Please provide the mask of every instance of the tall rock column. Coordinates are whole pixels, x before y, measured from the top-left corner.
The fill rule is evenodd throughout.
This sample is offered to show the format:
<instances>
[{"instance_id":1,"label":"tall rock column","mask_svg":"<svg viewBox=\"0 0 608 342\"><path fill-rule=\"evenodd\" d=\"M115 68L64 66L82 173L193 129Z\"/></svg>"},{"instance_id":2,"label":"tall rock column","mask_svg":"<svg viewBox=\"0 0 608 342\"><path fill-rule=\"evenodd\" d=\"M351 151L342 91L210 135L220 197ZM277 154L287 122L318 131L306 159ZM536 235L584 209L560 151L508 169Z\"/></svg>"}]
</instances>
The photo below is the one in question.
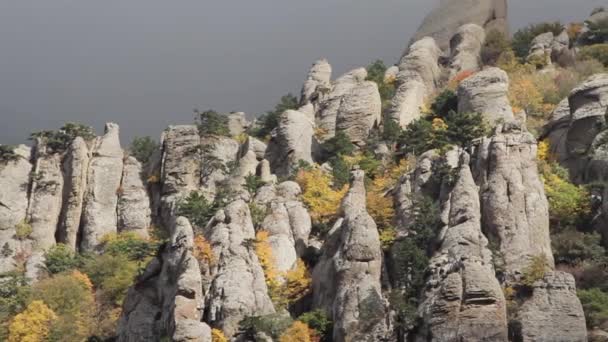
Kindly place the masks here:
<instances>
[{"instance_id":1,"label":"tall rock column","mask_svg":"<svg viewBox=\"0 0 608 342\"><path fill-rule=\"evenodd\" d=\"M119 132L119 125L112 123L107 123L105 127L105 134L96 140L88 171L88 182L84 205L82 223L82 239L81 248L87 252L95 249L104 235L117 232L117 213L118 193L121 182L123 167L123 151L120 145Z\"/></svg>"},{"instance_id":2,"label":"tall rock column","mask_svg":"<svg viewBox=\"0 0 608 342\"><path fill-rule=\"evenodd\" d=\"M330 63L325 59L320 59L314 63L308 74L307 79L304 84L301 92L300 105L304 106L312 103L315 108L323 98L331 89L331 79L332 69Z\"/></svg>"},{"instance_id":3,"label":"tall rock column","mask_svg":"<svg viewBox=\"0 0 608 342\"><path fill-rule=\"evenodd\" d=\"M476 112L482 114L484 118L492 125L504 121L512 121L514 117L512 108L508 99L509 81L507 73L498 68L492 67L479 72L472 76L467 78L461 82L458 88L458 111L461 113Z\"/></svg>"},{"instance_id":4,"label":"tall rock column","mask_svg":"<svg viewBox=\"0 0 608 342\"><path fill-rule=\"evenodd\" d=\"M132 156L125 159L121 184L120 186L118 206L118 231L132 231L144 238L148 236L148 228L151 222L150 200L142 179L142 168L140 162Z\"/></svg>"},{"instance_id":5,"label":"tall rock column","mask_svg":"<svg viewBox=\"0 0 608 342\"><path fill-rule=\"evenodd\" d=\"M481 26L474 24L466 24L461 26L450 41L451 50L450 63L450 78L452 78L462 71L479 71L482 65L481 56L481 50L486 38L485 30Z\"/></svg>"},{"instance_id":6,"label":"tall rock column","mask_svg":"<svg viewBox=\"0 0 608 342\"><path fill-rule=\"evenodd\" d=\"M272 134L271 140L265 153L267 159L270 163L272 171L279 176L287 176L299 164L300 160L310 163L313 162L312 155L314 136L314 123L304 114L298 111L291 110L287 110L279 117L279 125Z\"/></svg>"},{"instance_id":7,"label":"tall rock column","mask_svg":"<svg viewBox=\"0 0 608 342\"><path fill-rule=\"evenodd\" d=\"M324 252L313 273L313 283L314 305L329 312L334 322L333 340L337 342L372 341L380 340L386 336L386 308L381 289L382 251L376 224L366 210L366 194L364 182L364 172L359 170L352 173L351 187L341 206L343 217L332 230L324 246Z\"/></svg>"}]
</instances>

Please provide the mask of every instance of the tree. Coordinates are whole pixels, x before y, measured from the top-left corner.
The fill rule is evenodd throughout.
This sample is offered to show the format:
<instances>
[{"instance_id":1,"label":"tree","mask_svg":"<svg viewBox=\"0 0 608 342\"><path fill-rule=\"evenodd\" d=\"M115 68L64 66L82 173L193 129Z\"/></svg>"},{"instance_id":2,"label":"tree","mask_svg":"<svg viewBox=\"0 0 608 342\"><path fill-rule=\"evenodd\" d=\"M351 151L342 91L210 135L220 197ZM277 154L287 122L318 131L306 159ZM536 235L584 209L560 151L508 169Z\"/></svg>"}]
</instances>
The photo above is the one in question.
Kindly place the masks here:
<instances>
[{"instance_id":1,"label":"tree","mask_svg":"<svg viewBox=\"0 0 608 342\"><path fill-rule=\"evenodd\" d=\"M216 261L215 258L212 247L206 239L201 235L196 235L194 239L194 248L193 253L195 258L201 263L209 265L213 264Z\"/></svg>"},{"instance_id":2,"label":"tree","mask_svg":"<svg viewBox=\"0 0 608 342\"><path fill-rule=\"evenodd\" d=\"M131 260L144 262L155 254L157 248L157 244L149 241L130 231L124 231L117 234L113 232L102 237L101 242L101 246L104 252L105 253L117 256L124 256Z\"/></svg>"},{"instance_id":3,"label":"tree","mask_svg":"<svg viewBox=\"0 0 608 342\"><path fill-rule=\"evenodd\" d=\"M345 155L350 155L354 152L356 148L354 144L350 140L347 134L343 131L338 131L335 136L325 141L321 146L325 154L330 156Z\"/></svg>"},{"instance_id":4,"label":"tree","mask_svg":"<svg viewBox=\"0 0 608 342\"><path fill-rule=\"evenodd\" d=\"M297 98L290 93L289 93L281 97L280 101L275 107L272 111L268 111L264 114L258 117L257 121L257 125L250 134L255 137L259 138L264 139L269 136L272 131L277 127L278 127L280 115L287 110L292 109L297 109L299 104Z\"/></svg>"},{"instance_id":5,"label":"tree","mask_svg":"<svg viewBox=\"0 0 608 342\"><path fill-rule=\"evenodd\" d=\"M299 300L305 296L310 290L311 282L312 282L310 274L304 262L300 259L298 259L295 268L286 272L284 277L285 281L284 286L283 284L285 294L284 295L289 303L293 303Z\"/></svg>"},{"instance_id":6,"label":"tree","mask_svg":"<svg viewBox=\"0 0 608 342\"><path fill-rule=\"evenodd\" d=\"M300 321L294 321L292 325L281 335L279 341L282 342L313 342L316 335L314 331L307 324Z\"/></svg>"},{"instance_id":7,"label":"tree","mask_svg":"<svg viewBox=\"0 0 608 342\"><path fill-rule=\"evenodd\" d=\"M201 227L205 227L209 220L212 218L216 211L215 206L207 200L205 196L198 192L192 191L186 198L178 202L178 207L177 212L179 216L183 216L189 219L192 224Z\"/></svg>"},{"instance_id":8,"label":"tree","mask_svg":"<svg viewBox=\"0 0 608 342\"><path fill-rule=\"evenodd\" d=\"M511 49L510 43L504 33L499 31L500 30L493 29L486 35L486 39L483 46L481 51L481 55L482 61L484 65L490 65L495 66L500 56L503 52Z\"/></svg>"},{"instance_id":9,"label":"tree","mask_svg":"<svg viewBox=\"0 0 608 342\"><path fill-rule=\"evenodd\" d=\"M313 311L305 313L299 316L297 320L306 324L324 338L329 336L332 332L333 328L333 323L326 313L322 309L318 309Z\"/></svg>"},{"instance_id":10,"label":"tree","mask_svg":"<svg viewBox=\"0 0 608 342\"><path fill-rule=\"evenodd\" d=\"M8 330L11 318L18 313L23 311L26 308L30 298L31 288L28 283L28 279L21 273L16 271L0 274L0 340L6 340L8 337Z\"/></svg>"},{"instance_id":11,"label":"tree","mask_svg":"<svg viewBox=\"0 0 608 342\"><path fill-rule=\"evenodd\" d=\"M458 111L458 98L455 92L448 89L439 94L431 105L431 111L437 115L437 116L444 117L451 111Z\"/></svg>"},{"instance_id":12,"label":"tree","mask_svg":"<svg viewBox=\"0 0 608 342\"><path fill-rule=\"evenodd\" d=\"M148 136L143 137L135 137L132 142L130 146L130 154L143 164L147 164L153 154L153 153L159 149L159 144L155 140Z\"/></svg>"},{"instance_id":13,"label":"tree","mask_svg":"<svg viewBox=\"0 0 608 342\"><path fill-rule=\"evenodd\" d=\"M557 36L563 31L564 27L560 22L544 22L546 23L532 24L517 31L513 36L511 44L516 56L522 59L528 56L532 40L542 33L551 32Z\"/></svg>"},{"instance_id":14,"label":"tree","mask_svg":"<svg viewBox=\"0 0 608 342\"><path fill-rule=\"evenodd\" d=\"M219 136L230 136L230 132L228 126L228 117L224 115L220 114L213 110L209 110L202 112L195 110L195 120L197 124L199 130L199 134L202 136L216 135Z\"/></svg>"},{"instance_id":15,"label":"tree","mask_svg":"<svg viewBox=\"0 0 608 342\"><path fill-rule=\"evenodd\" d=\"M378 87L382 102L382 106L384 109L395 94L395 88L394 81L389 80L385 80L385 73L387 68L383 61L379 60L376 60L367 67L367 76L366 80L375 82Z\"/></svg>"},{"instance_id":16,"label":"tree","mask_svg":"<svg viewBox=\"0 0 608 342\"><path fill-rule=\"evenodd\" d=\"M608 322L608 293L602 291L596 288L586 290L579 290L577 293L580 300L583 306L588 328L594 328L600 326Z\"/></svg>"},{"instance_id":17,"label":"tree","mask_svg":"<svg viewBox=\"0 0 608 342\"><path fill-rule=\"evenodd\" d=\"M29 304L25 311L15 316L9 328L9 342L37 342L44 341L49 336L51 325L58 316L40 300L36 300Z\"/></svg>"},{"instance_id":18,"label":"tree","mask_svg":"<svg viewBox=\"0 0 608 342\"><path fill-rule=\"evenodd\" d=\"M554 256L556 263L562 264L577 265L586 262L601 262L605 257L606 250L601 245L601 236L597 233L584 233L571 229L551 236L552 247Z\"/></svg>"},{"instance_id":19,"label":"tree","mask_svg":"<svg viewBox=\"0 0 608 342\"><path fill-rule=\"evenodd\" d=\"M583 44L588 45L608 43L608 19L603 19L595 22L589 21L586 22L588 30L584 33L580 37Z\"/></svg>"},{"instance_id":20,"label":"tree","mask_svg":"<svg viewBox=\"0 0 608 342\"><path fill-rule=\"evenodd\" d=\"M32 133L30 136L30 140L41 139L51 152L60 153L68 149L69 146L76 137L81 137L86 141L92 140L95 136L94 130L89 126L78 123L68 122L58 130L46 130Z\"/></svg>"},{"instance_id":21,"label":"tree","mask_svg":"<svg viewBox=\"0 0 608 342\"><path fill-rule=\"evenodd\" d=\"M117 306L121 305L129 287L131 286L140 269L138 262L131 260L124 255L103 254L102 255L87 259L82 267L82 271L88 276L95 286L96 289L101 290L100 295L103 301Z\"/></svg>"},{"instance_id":22,"label":"tree","mask_svg":"<svg viewBox=\"0 0 608 342\"><path fill-rule=\"evenodd\" d=\"M57 244L48 250L45 255L45 265L47 270L52 274L56 274L71 270L77 268L80 264L80 260L77 256L67 245L63 244Z\"/></svg>"},{"instance_id":23,"label":"tree","mask_svg":"<svg viewBox=\"0 0 608 342\"><path fill-rule=\"evenodd\" d=\"M15 147L6 145L0 145L0 162L5 163L17 161L21 158L18 154L14 152Z\"/></svg>"},{"instance_id":24,"label":"tree","mask_svg":"<svg viewBox=\"0 0 608 342\"><path fill-rule=\"evenodd\" d=\"M280 306L284 305L284 301L281 297L280 289L281 285L279 279L280 274L276 268L276 263L271 246L268 240L269 236L268 231L263 230L259 230L256 234L255 247L255 251L261 266L264 272L265 280L272 300L275 305Z\"/></svg>"},{"instance_id":25,"label":"tree","mask_svg":"<svg viewBox=\"0 0 608 342\"><path fill-rule=\"evenodd\" d=\"M348 186L344 186L341 190L334 190L331 185L332 180L329 175L318 169L313 169L308 171L304 170L300 170L296 177L296 181L302 189L302 199L309 209L313 223L329 223L337 216L339 207L342 199L348 190Z\"/></svg>"}]
</instances>

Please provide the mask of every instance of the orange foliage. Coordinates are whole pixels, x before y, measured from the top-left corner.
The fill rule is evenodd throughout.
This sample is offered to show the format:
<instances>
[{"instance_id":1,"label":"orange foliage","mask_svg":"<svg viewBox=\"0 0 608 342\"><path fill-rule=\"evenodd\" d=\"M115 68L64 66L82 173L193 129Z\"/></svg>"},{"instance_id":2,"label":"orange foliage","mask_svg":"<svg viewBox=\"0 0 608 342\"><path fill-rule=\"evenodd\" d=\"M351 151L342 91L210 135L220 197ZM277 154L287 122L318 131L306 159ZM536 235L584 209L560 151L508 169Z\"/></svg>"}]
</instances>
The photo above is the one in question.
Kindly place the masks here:
<instances>
[{"instance_id":1,"label":"orange foliage","mask_svg":"<svg viewBox=\"0 0 608 342\"><path fill-rule=\"evenodd\" d=\"M295 321L280 337L279 342L314 342L319 340L319 338L314 330L310 328L307 324L300 321Z\"/></svg>"},{"instance_id":2,"label":"orange foliage","mask_svg":"<svg viewBox=\"0 0 608 342\"><path fill-rule=\"evenodd\" d=\"M337 216L339 207L342 199L348 190L348 186L344 186L341 190L337 191L331 188L332 180L331 176L318 169L311 170L300 170L296 177L296 181L303 190L302 199L310 210L310 214L313 221L319 223L329 223Z\"/></svg>"},{"instance_id":3,"label":"orange foliage","mask_svg":"<svg viewBox=\"0 0 608 342\"><path fill-rule=\"evenodd\" d=\"M71 276L80 282L88 291L92 291L93 289L93 285L91 281L87 275L77 270L73 270L71 274Z\"/></svg>"},{"instance_id":4,"label":"orange foliage","mask_svg":"<svg viewBox=\"0 0 608 342\"><path fill-rule=\"evenodd\" d=\"M194 248L193 252L194 256L200 263L204 263L208 265L212 265L215 261L215 257L211 246L207 240L201 235L196 235L194 238Z\"/></svg>"},{"instance_id":5,"label":"orange foliage","mask_svg":"<svg viewBox=\"0 0 608 342\"><path fill-rule=\"evenodd\" d=\"M461 82L475 74L475 71L471 70L466 70L462 71L457 74L449 81L448 86L451 89L456 89L459 85Z\"/></svg>"}]
</instances>

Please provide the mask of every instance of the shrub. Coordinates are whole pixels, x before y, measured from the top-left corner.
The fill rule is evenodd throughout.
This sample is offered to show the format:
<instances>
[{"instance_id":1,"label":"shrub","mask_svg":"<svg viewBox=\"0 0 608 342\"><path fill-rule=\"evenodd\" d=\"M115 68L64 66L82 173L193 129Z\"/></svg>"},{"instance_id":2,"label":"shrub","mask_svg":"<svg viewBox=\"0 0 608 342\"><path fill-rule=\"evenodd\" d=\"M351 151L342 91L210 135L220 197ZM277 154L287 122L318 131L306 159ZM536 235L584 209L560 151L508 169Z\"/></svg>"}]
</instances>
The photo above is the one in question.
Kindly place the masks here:
<instances>
[{"instance_id":1,"label":"shrub","mask_svg":"<svg viewBox=\"0 0 608 342\"><path fill-rule=\"evenodd\" d=\"M87 259L82 267L82 271L89 277L97 289L101 289L101 295L106 302L116 305L120 305L139 270L138 263L129 259L124 255L103 254L102 255Z\"/></svg>"},{"instance_id":2,"label":"shrub","mask_svg":"<svg viewBox=\"0 0 608 342\"><path fill-rule=\"evenodd\" d=\"M559 231L566 227L574 226L584 218L589 215L591 211L588 191L584 187L573 184L568 181L567 171L554 163L551 164L541 169L546 194L549 204L549 212L553 231Z\"/></svg>"},{"instance_id":3,"label":"shrub","mask_svg":"<svg viewBox=\"0 0 608 342\"><path fill-rule=\"evenodd\" d=\"M230 136L230 132L228 126L228 116L220 114L213 110L209 110L202 112L195 110L195 120L197 124L199 130L199 134L202 136L216 135L219 136Z\"/></svg>"},{"instance_id":4,"label":"shrub","mask_svg":"<svg viewBox=\"0 0 608 342\"><path fill-rule=\"evenodd\" d=\"M455 92L451 90L445 90L437 96L434 101L431 105L431 111L437 115L441 117L445 117L450 111L458 111L458 98Z\"/></svg>"},{"instance_id":5,"label":"shrub","mask_svg":"<svg viewBox=\"0 0 608 342\"><path fill-rule=\"evenodd\" d=\"M267 214L267 207L264 205L259 205L255 203L250 203L249 206L250 213L253 225L256 230L261 226Z\"/></svg>"},{"instance_id":6,"label":"shrub","mask_svg":"<svg viewBox=\"0 0 608 342\"><path fill-rule=\"evenodd\" d=\"M159 144L155 140L148 136L143 137L135 137L131 143L129 150L130 154L143 164L147 164L154 152L159 149Z\"/></svg>"},{"instance_id":7,"label":"shrub","mask_svg":"<svg viewBox=\"0 0 608 342\"><path fill-rule=\"evenodd\" d=\"M333 188L339 189L346 185L348 185L350 180L350 172L352 165L346 160L348 160L346 156L334 156L329 161L331 167L332 177L332 181Z\"/></svg>"},{"instance_id":8,"label":"shrub","mask_svg":"<svg viewBox=\"0 0 608 342\"><path fill-rule=\"evenodd\" d=\"M587 261L597 262L604 259L606 250L601 245L601 236L597 233L584 233L573 230L569 230L553 235L551 239L554 257L555 257L556 263L562 263L574 265Z\"/></svg>"},{"instance_id":9,"label":"shrub","mask_svg":"<svg viewBox=\"0 0 608 342\"><path fill-rule=\"evenodd\" d=\"M61 152L65 151L76 137L82 137L86 142L95 138L95 133L91 127L78 123L68 122L57 131L49 130L41 131L30 134L30 139L33 140L39 138L43 140L48 148L53 152Z\"/></svg>"},{"instance_id":10,"label":"shrub","mask_svg":"<svg viewBox=\"0 0 608 342\"><path fill-rule=\"evenodd\" d=\"M585 45L602 44L608 42L608 19L603 19L596 22L586 21L588 30L580 36L580 41Z\"/></svg>"},{"instance_id":11,"label":"shrub","mask_svg":"<svg viewBox=\"0 0 608 342\"><path fill-rule=\"evenodd\" d=\"M298 321L300 321L306 324L311 328L315 330L321 337L325 337L331 335L333 328L333 323L326 313L320 309L316 309L316 310L309 312L303 314L298 317Z\"/></svg>"},{"instance_id":12,"label":"shrub","mask_svg":"<svg viewBox=\"0 0 608 342\"><path fill-rule=\"evenodd\" d=\"M376 83L378 87L382 102L382 107L385 108L390 102L395 93L395 87L393 82L385 82L384 76L387 68L382 60L376 60L367 67L368 74L366 80L372 81Z\"/></svg>"},{"instance_id":13,"label":"shrub","mask_svg":"<svg viewBox=\"0 0 608 342\"><path fill-rule=\"evenodd\" d=\"M30 297L31 288L28 284L28 279L20 272L14 271L11 272L0 274L0 340L6 340L8 337L8 326L12 317L26 308Z\"/></svg>"},{"instance_id":14,"label":"shrub","mask_svg":"<svg viewBox=\"0 0 608 342\"><path fill-rule=\"evenodd\" d=\"M594 328L604 324L608 319L608 293L602 291L596 288L588 290L580 290L577 292L578 296L582 303L588 327L590 328Z\"/></svg>"},{"instance_id":15,"label":"shrub","mask_svg":"<svg viewBox=\"0 0 608 342\"><path fill-rule=\"evenodd\" d=\"M229 341L221 330L213 328L211 332L212 332L212 342L229 342Z\"/></svg>"},{"instance_id":16,"label":"shrub","mask_svg":"<svg viewBox=\"0 0 608 342\"><path fill-rule=\"evenodd\" d=\"M208 241L201 235L196 235L194 238L194 247L193 252L194 256L199 262L203 264L212 265L215 261L215 256L212 247Z\"/></svg>"},{"instance_id":17,"label":"shrub","mask_svg":"<svg viewBox=\"0 0 608 342\"><path fill-rule=\"evenodd\" d=\"M25 221L22 221L16 225L15 228L15 237L19 240L24 240L30 237L30 236L33 231L33 229L31 225Z\"/></svg>"},{"instance_id":18,"label":"shrub","mask_svg":"<svg viewBox=\"0 0 608 342\"><path fill-rule=\"evenodd\" d=\"M351 155L355 150L355 145L351 142L349 138L344 131L338 131L335 136L331 138L324 142L321 146L326 155L334 156L341 155Z\"/></svg>"},{"instance_id":19,"label":"shrub","mask_svg":"<svg viewBox=\"0 0 608 342\"><path fill-rule=\"evenodd\" d=\"M331 177L319 169L315 169L308 171L302 170L297 173L296 181L302 189L302 199L309 209L313 223L329 223L337 216L340 203L342 199L348 190L348 186L344 186L341 190L333 190L331 184Z\"/></svg>"},{"instance_id":20,"label":"shrub","mask_svg":"<svg viewBox=\"0 0 608 342\"><path fill-rule=\"evenodd\" d=\"M14 152L14 146L0 145L0 162L4 163L13 162L18 160L21 158L18 154Z\"/></svg>"},{"instance_id":21,"label":"shrub","mask_svg":"<svg viewBox=\"0 0 608 342\"><path fill-rule=\"evenodd\" d=\"M274 339L279 339L281 334L292 325L293 321L289 315L285 315L278 313L261 316L247 317L239 323L239 329L245 336L247 338L253 339L258 332L262 332Z\"/></svg>"},{"instance_id":22,"label":"shrub","mask_svg":"<svg viewBox=\"0 0 608 342\"><path fill-rule=\"evenodd\" d=\"M604 65L604 67L608 67L608 44L605 43L601 44L594 45L581 47L580 51L579 56L582 60L588 60L593 59L598 61Z\"/></svg>"},{"instance_id":23,"label":"shrub","mask_svg":"<svg viewBox=\"0 0 608 342\"><path fill-rule=\"evenodd\" d=\"M305 296L310 290L311 282L312 282L310 274L304 262L300 259L298 259L295 268L286 272L285 277L284 290L285 294L284 294L289 303L293 303L299 300Z\"/></svg>"},{"instance_id":24,"label":"shrub","mask_svg":"<svg viewBox=\"0 0 608 342\"><path fill-rule=\"evenodd\" d=\"M256 126L250 133L252 136L264 139L269 136L272 131L277 127L278 127L280 115L287 110L292 109L298 109L298 99L290 93L286 95L282 96L279 103L275 107L272 111L269 111L262 115L258 117Z\"/></svg>"},{"instance_id":25,"label":"shrub","mask_svg":"<svg viewBox=\"0 0 608 342\"><path fill-rule=\"evenodd\" d=\"M537 115L541 112L541 108L543 103L543 95L537 87L534 81L533 74L519 72L510 74L509 99L513 107L513 111L516 112L523 110L530 115Z\"/></svg>"},{"instance_id":26,"label":"shrub","mask_svg":"<svg viewBox=\"0 0 608 342\"><path fill-rule=\"evenodd\" d=\"M258 189L264 185L260 177L252 174L250 174L245 177L245 183L243 184L245 188L252 196L256 194Z\"/></svg>"},{"instance_id":27,"label":"shrub","mask_svg":"<svg viewBox=\"0 0 608 342\"><path fill-rule=\"evenodd\" d=\"M255 252L258 258L260 265L263 269L267 287L268 287L270 296L274 303L279 303L283 304L283 298L280 298L280 285L279 278L280 274L276 268L276 263L271 246L268 240L269 235L268 231L261 230L256 233L255 248Z\"/></svg>"},{"instance_id":28,"label":"shrub","mask_svg":"<svg viewBox=\"0 0 608 342\"><path fill-rule=\"evenodd\" d=\"M57 244L48 250L45 255L45 265L47 270L52 274L56 274L67 271L77 268L80 264L80 260L77 256L67 245L63 244Z\"/></svg>"},{"instance_id":29,"label":"shrub","mask_svg":"<svg viewBox=\"0 0 608 342\"><path fill-rule=\"evenodd\" d=\"M545 255L537 255L539 256L534 256L527 267L523 269L521 282L524 286L531 287L535 282L544 278L546 274L547 270L547 261Z\"/></svg>"},{"instance_id":30,"label":"shrub","mask_svg":"<svg viewBox=\"0 0 608 342\"><path fill-rule=\"evenodd\" d=\"M140 237L140 236L133 232L126 232L106 234L101 240L102 246L104 252L113 255L122 255L131 260L138 261L147 261L148 258L154 255L157 249L157 245Z\"/></svg>"},{"instance_id":31,"label":"shrub","mask_svg":"<svg viewBox=\"0 0 608 342\"><path fill-rule=\"evenodd\" d=\"M56 314L43 302L38 300L30 303L25 311L15 316L9 328L10 333L8 340L10 342L37 342L46 340L50 333L51 324L57 319Z\"/></svg>"},{"instance_id":32,"label":"shrub","mask_svg":"<svg viewBox=\"0 0 608 342\"><path fill-rule=\"evenodd\" d=\"M216 206L208 201L205 196L198 192L192 191L185 199L178 201L177 212L179 216L184 216L194 225L201 227L205 227L209 220L212 218L216 211Z\"/></svg>"},{"instance_id":33,"label":"shrub","mask_svg":"<svg viewBox=\"0 0 608 342\"><path fill-rule=\"evenodd\" d=\"M298 321L294 321L292 325L280 336L279 341L282 342L313 342L316 336L315 332L305 323Z\"/></svg>"},{"instance_id":34,"label":"shrub","mask_svg":"<svg viewBox=\"0 0 608 342\"><path fill-rule=\"evenodd\" d=\"M547 23L531 24L517 31L513 36L511 44L516 56L523 59L523 58L527 57L532 42L535 37L543 33L551 32L555 35L559 35L564 29L563 25L559 22L552 22L554 23L545 22Z\"/></svg>"},{"instance_id":35,"label":"shrub","mask_svg":"<svg viewBox=\"0 0 608 342\"><path fill-rule=\"evenodd\" d=\"M386 118L383 123L384 124L383 128L382 137L385 141L392 143L396 143L399 139L400 134L401 136L402 130L399 124L394 120L390 118Z\"/></svg>"},{"instance_id":36,"label":"shrub","mask_svg":"<svg viewBox=\"0 0 608 342\"><path fill-rule=\"evenodd\" d=\"M483 116L479 113L459 113L455 111L449 111L445 119L447 127L446 133L447 139L450 143L465 147L469 146L473 140L486 135L489 131L489 129L484 121Z\"/></svg>"},{"instance_id":37,"label":"shrub","mask_svg":"<svg viewBox=\"0 0 608 342\"><path fill-rule=\"evenodd\" d=\"M481 51L481 58L484 65L490 65L495 66L500 56L503 52L511 49L510 43L504 33L500 32L499 30L493 29L486 35L486 39Z\"/></svg>"}]
</instances>

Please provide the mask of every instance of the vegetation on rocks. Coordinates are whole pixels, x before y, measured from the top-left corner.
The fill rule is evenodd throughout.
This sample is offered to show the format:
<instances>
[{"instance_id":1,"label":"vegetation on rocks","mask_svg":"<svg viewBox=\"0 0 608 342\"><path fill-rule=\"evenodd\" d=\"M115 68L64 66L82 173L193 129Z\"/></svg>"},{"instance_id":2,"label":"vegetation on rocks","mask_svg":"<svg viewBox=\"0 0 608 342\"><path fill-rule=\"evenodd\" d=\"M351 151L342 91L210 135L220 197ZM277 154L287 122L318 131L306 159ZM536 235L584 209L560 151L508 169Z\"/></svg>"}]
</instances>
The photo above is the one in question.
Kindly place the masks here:
<instances>
[{"instance_id":1,"label":"vegetation on rocks","mask_svg":"<svg viewBox=\"0 0 608 342\"><path fill-rule=\"evenodd\" d=\"M0 162L5 163L12 162L16 161L20 159L20 156L16 153L14 151L14 147L6 145L0 145Z\"/></svg>"},{"instance_id":2,"label":"vegetation on rocks","mask_svg":"<svg viewBox=\"0 0 608 342\"><path fill-rule=\"evenodd\" d=\"M199 130L200 135L203 136L215 135L220 136L230 136L230 132L228 126L228 117L213 110L209 110L202 112L195 110L195 120Z\"/></svg>"},{"instance_id":3,"label":"vegetation on rocks","mask_svg":"<svg viewBox=\"0 0 608 342\"><path fill-rule=\"evenodd\" d=\"M159 149L159 144L155 140L148 136L143 137L135 137L131 143L129 150L129 153L133 156L140 162L143 164L147 164L153 154L153 153Z\"/></svg>"},{"instance_id":4,"label":"vegetation on rocks","mask_svg":"<svg viewBox=\"0 0 608 342\"><path fill-rule=\"evenodd\" d=\"M512 39L511 44L516 56L523 59L527 56L534 38L543 33L550 32L557 36L563 31L564 27L562 23L558 22L543 22L545 23L531 24L515 32Z\"/></svg>"},{"instance_id":5,"label":"vegetation on rocks","mask_svg":"<svg viewBox=\"0 0 608 342\"><path fill-rule=\"evenodd\" d=\"M297 109L298 105L298 99L290 93L289 93L281 97L280 101L273 110L267 112L258 117L257 122L250 132L250 135L262 139L266 140L274 129L278 127L280 115L285 111L291 109Z\"/></svg>"},{"instance_id":6,"label":"vegetation on rocks","mask_svg":"<svg viewBox=\"0 0 608 342\"><path fill-rule=\"evenodd\" d=\"M89 141L96 137L94 131L91 126L88 126L78 123L68 122L58 130L45 130L33 133L29 136L31 140L41 139L47 148L52 152L60 153L65 151L76 137L82 137L85 141Z\"/></svg>"}]
</instances>

